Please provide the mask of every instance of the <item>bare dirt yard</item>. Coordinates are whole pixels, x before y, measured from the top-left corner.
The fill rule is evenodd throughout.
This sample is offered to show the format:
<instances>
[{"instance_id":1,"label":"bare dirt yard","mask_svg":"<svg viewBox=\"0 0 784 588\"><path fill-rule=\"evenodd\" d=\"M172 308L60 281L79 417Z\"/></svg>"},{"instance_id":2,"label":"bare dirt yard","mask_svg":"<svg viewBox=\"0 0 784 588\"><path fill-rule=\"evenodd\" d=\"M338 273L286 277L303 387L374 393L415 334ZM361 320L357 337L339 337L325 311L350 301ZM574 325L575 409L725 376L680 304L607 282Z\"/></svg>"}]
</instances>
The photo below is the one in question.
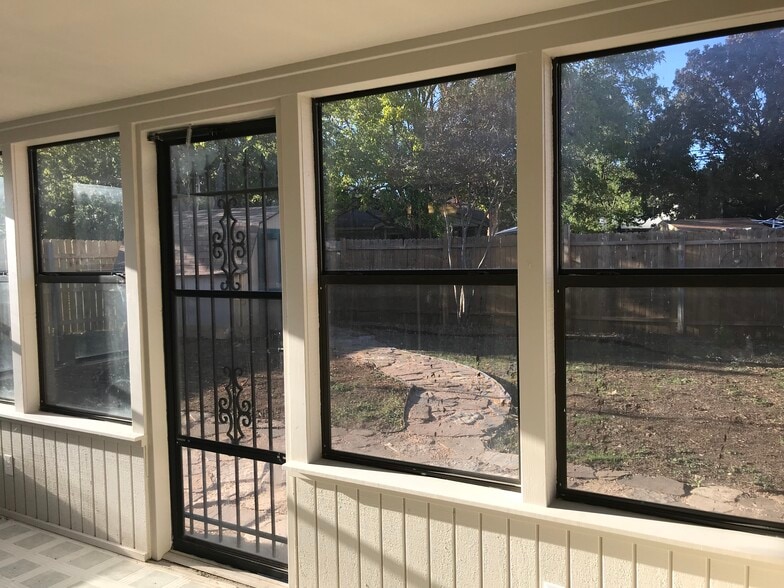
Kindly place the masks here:
<instances>
[{"instance_id":1,"label":"bare dirt yard","mask_svg":"<svg viewBox=\"0 0 784 588\"><path fill-rule=\"evenodd\" d=\"M731 512L724 507L747 504L766 506L763 517L784 521L784 367L778 360L784 356L771 349L745 358L742 349L679 349L663 354L652 349L621 342L577 341L567 344L567 458L570 465L569 487L628 496L617 483L634 477L676 481L683 489L664 492L658 498L663 502L680 502L695 492L699 497L709 487L723 489L720 511ZM742 510L730 514L755 515Z\"/></svg>"}]
</instances>

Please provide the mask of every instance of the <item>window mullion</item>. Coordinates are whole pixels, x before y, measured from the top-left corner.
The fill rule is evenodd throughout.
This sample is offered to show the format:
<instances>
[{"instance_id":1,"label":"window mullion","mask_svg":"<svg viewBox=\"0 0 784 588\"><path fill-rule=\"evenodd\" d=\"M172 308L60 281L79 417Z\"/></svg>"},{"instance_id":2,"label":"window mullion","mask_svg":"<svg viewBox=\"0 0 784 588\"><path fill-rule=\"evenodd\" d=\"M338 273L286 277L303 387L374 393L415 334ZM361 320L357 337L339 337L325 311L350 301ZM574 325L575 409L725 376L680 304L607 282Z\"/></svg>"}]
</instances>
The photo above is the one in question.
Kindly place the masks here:
<instances>
[{"instance_id":1,"label":"window mullion","mask_svg":"<svg viewBox=\"0 0 784 588\"><path fill-rule=\"evenodd\" d=\"M11 322L11 337L15 344L12 351L14 378L14 406L19 413L35 413L40 407L35 294L35 270L32 261L35 255L30 191L28 158L26 147L21 145L2 146L4 160L6 207L6 240L8 263L9 298Z\"/></svg>"}]
</instances>

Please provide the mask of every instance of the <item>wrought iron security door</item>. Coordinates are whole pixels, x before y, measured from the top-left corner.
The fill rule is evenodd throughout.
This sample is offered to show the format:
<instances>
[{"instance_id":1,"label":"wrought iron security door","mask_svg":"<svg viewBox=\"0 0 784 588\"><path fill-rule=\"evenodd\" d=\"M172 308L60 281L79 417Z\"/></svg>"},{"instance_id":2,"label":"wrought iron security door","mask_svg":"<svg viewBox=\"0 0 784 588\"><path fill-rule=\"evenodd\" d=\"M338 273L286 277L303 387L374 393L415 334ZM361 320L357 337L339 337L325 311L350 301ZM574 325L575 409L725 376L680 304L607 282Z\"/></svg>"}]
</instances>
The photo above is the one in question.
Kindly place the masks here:
<instances>
[{"instance_id":1,"label":"wrought iron security door","mask_svg":"<svg viewBox=\"0 0 784 588\"><path fill-rule=\"evenodd\" d=\"M287 543L285 479L281 466L285 461L283 401L280 236L274 118L258 121L152 135L157 142L166 346L167 389L174 538L174 548L279 578L286 579Z\"/></svg>"}]
</instances>

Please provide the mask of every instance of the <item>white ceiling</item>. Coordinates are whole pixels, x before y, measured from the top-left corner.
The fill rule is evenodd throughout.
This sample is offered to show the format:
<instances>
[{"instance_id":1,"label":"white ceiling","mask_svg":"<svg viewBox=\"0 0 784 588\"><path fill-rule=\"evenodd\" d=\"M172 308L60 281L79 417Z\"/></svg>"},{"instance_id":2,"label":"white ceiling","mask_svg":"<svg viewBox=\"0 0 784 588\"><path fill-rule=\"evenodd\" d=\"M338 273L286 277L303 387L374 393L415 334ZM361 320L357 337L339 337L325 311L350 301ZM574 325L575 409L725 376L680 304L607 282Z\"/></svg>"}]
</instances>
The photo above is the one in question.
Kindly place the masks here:
<instances>
[{"instance_id":1,"label":"white ceiling","mask_svg":"<svg viewBox=\"0 0 784 588\"><path fill-rule=\"evenodd\" d=\"M151 92L373 46L471 26L579 3L587 0L394 0L215 0L0 0L0 121L4 121Z\"/></svg>"}]
</instances>

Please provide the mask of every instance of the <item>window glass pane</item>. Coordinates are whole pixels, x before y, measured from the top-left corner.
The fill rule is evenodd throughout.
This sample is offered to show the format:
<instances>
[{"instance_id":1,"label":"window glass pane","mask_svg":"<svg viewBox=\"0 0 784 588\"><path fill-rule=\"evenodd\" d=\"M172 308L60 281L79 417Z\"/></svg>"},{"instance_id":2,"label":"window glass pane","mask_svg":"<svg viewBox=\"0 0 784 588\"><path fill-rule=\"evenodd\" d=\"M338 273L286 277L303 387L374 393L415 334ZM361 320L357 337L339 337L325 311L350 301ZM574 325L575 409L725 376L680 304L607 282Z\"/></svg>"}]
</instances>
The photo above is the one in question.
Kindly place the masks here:
<instances>
[{"instance_id":1,"label":"window glass pane","mask_svg":"<svg viewBox=\"0 0 784 588\"><path fill-rule=\"evenodd\" d=\"M125 286L124 282L125 260L123 237L123 200L120 179L119 137L108 136L81 141L32 148L34 194L36 210L36 236L39 252L37 288L42 402L43 407L125 419L130 418L130 398ZM76 282L73 276L65 280L52 274L81 274Z\"/></svg>"},{"instance_id":2,"label":"window glass pane","mask_svg":"<svg viewBox=\"0 0 784 588\"><path fill-rule=\"evenodd\" d=\"M275 133L215 140L171 147L171 166L173 205L173 222L175 283L177 288L186 290L261 291L281 291L279 202L277 188L277 155Z\"/></svg>"},{"instance_id":3,"label":"window glass pane","mask_svg":"<svg viewBox=\"0 0 784 588\"><path fill-rule=\"evenodd\" d=\"M3 158L0 153L0 400L13 401L12 341L11 336L8 279L8 263L6 249L6 230Z\"/></svg>"},{"instance_id":4,"label":"window glass pane","mask_svg":"<svg viewBox=\"0 0 784 588\"><path fill-rule=\"evenodd\" d=\"M106 137L34 149L36 175L35 179L38 232L40 252L40 272L124 272L123 219L119 141L118 137Z\"/></svg>"},{"instance_id":5,"label":"window glass pane","mask_svg":"<svg viewBox=\"0 0 784 588\"><path fill-rule=\"evenodd\" d=\"M130 396L125 289L124 284L75 283L59 284L43 283L39 285L42 306L39 312L40 348L43 384L48 405L130 419Z\"/></svg>"},{"instance_id":6,"label":"window glass pane","mask_svg":"<svg viewBox=\"0 0 784 588\"><path fill-rule=\"evenodd\" d=\"M519 455L516 299L514 286L405 285L377 286L332 285L328 287L329 323L329 388L332 449L398 461L447 468L454 471L499 476L512 480L519 480Z\"/></svg>"},{"instance_id":7,"label":"window glass pane","mask_svg":"<svg viewBox=\"0 0 784 588\"><path fill-rule=\"evenodd\" d=\"M784 119L780 115L784 107L784 30L777 28L575 61L561 65L560 92L560 178L562 261L564 268L645 269L674 268L739 268L784 267L784 213L781 187L784 183Z\"/></svg>"},{"instance_id":8,"label":"window glass pane","mask_svg":"<svg viewBox=\"0 0 784 588\"><path fill-rule=\"evenodd\" d=\"M568 487L584 491L780 523L784 521L784 306L778 288L569 288L566 295L565 337L566 379L566 446Z\"/></svg>"},{"instance_id":9,"label":"window glass pane","mask_svg":"<svg viewBox=\"0 0 784 588\"><path fill-rule=\"evenodd\" d=\"M506 72L321 103L322 186L324 267L328 270L516 268L515 244L517 231L515 109L514 72Z\"/></svg>"}]
</instances>

